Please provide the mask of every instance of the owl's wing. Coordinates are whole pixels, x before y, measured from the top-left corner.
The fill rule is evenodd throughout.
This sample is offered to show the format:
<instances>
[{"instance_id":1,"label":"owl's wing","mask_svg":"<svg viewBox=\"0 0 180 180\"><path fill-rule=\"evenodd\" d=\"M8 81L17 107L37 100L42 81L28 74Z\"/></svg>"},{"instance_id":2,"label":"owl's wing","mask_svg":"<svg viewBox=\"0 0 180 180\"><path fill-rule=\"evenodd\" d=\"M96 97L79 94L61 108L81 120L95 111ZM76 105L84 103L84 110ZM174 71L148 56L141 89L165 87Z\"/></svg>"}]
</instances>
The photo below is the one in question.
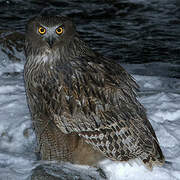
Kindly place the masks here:
<instances>
[{"instance_id":1,"label":"owl's wing","mask_svg":"<svg viewBox=\"0 0 180 180\"><path fill-rule=\"evenodd\" d=\"M60 91L62 104L61 111L54 112L54 123L65 133L70 133L75 132L80 136L84 138L87 142L110 158L116 160L127 160L138 157L148 166L151 167L153 163L163 163L163 156L153 129L146 117L145 110L141 104L137 101L136 96L137 85L131 76L119 65L97 54L96 57L87 56L75 59L66 66L63 77L61 77L63 84Z\"/></svg>"}]
</instances>

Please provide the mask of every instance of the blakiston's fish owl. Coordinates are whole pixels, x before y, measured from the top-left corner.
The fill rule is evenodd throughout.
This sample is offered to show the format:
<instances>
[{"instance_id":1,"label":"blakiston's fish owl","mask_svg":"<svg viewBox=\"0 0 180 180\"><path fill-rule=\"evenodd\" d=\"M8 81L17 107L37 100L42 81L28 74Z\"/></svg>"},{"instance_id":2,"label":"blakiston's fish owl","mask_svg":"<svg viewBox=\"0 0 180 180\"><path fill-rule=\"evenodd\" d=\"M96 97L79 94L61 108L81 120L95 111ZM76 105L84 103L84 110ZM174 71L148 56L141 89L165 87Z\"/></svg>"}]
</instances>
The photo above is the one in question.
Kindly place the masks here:
<instances>
[{"instance_id":1,"label":"blakiston's fish owl","mask_svg":"<svg viewBox=\"0 0 180 180\"><path fill-rule=\"evenodd\" d=\"M136 83L130 75L118 64L112 60L106 58L89 48L87 44L80 39L74 25L70 19L66 17L56 16L41 16L31 19L27 26L27 30L25 44L25 52L27 60L25 65L24 74L28 104L32 115L33 123L37 137L41 158L45 160L55 160L68 161L74 163L94 165L103 157L107 157L113 160L121 161L125 161L136 158L142 160L147 167L151 168L153 164L163 164L164 158L154 131L146 116L145 110L141 104L136 100L136 91L138 87Z\"/></svg>"}]
</instances>

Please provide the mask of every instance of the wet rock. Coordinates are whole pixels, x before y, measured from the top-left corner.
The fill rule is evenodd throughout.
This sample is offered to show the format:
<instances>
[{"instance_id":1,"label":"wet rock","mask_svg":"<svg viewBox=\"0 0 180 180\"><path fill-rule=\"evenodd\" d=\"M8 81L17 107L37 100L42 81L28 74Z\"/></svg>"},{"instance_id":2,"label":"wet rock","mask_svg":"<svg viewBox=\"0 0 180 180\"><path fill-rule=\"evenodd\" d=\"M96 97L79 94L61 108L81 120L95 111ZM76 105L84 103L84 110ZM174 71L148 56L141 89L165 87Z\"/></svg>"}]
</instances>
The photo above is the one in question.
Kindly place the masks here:
<instances>
[{"instance_id":1,"label":"wet rock","mask_svg":"<svg viewBox=\"0 0 180 180\"><path fill-rule=\"evenodd\" d=\"M50 180L103 180L107 179L106 175L104 173L101 169L98 169L90 167L86 167L74 165L68 163L66 164L51 164L41 165L35 168L31 177L31 180L45 180L43 179Z\"/></svg>"},{"instance_id":2,"label":"wet rock","mask_svg":"<svg viewBox=\"0 0 180 180\"><path fill-rule=\"evenodd\" d=\"M19 62L23 60L24 58L23 47L24 49L24 34L19 32L14 32L2 30L0 30L0 50L1 56L10 60L14 62Z\"/></svg>"}]
</instances>

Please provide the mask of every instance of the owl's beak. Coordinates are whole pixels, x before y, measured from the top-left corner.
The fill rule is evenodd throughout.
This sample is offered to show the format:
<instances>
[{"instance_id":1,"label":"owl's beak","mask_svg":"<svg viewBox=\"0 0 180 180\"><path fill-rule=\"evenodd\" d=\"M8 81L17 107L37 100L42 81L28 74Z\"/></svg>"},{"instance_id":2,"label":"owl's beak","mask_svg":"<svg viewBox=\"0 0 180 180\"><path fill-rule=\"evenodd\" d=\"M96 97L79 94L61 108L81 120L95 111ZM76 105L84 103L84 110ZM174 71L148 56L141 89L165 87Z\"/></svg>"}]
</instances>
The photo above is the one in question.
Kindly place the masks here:
<instances>
[{"instance_id":1,"label":"owl's beak","mask_svg":"<svg viewBox=\"0 0 180 180\"><path fill-rule=\"evenodd\" d=\"M53 44L54 44L55 38L51 36L47 38L47 42L48 42L50 48L52 48Z\"/></svg>"}]
</instances>

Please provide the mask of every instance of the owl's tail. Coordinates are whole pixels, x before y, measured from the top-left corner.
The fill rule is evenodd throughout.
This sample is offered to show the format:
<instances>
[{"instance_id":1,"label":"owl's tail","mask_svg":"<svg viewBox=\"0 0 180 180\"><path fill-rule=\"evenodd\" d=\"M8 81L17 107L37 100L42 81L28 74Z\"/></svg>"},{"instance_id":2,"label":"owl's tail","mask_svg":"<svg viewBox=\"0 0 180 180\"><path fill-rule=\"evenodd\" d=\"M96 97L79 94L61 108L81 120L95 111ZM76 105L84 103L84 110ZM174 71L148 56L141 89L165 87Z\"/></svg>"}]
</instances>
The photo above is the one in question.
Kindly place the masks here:
<instances>
[{"instance_id":1,"label":"owl's tail","mask_svg":"<svg viewBox=\"0 0 180 180\"><path fill-rule=\"evenodd\" d=\"M165 160L164 156L159 145L159 144L157 140L155 140L153 152L149 153L145 152L140 155L140 158L145 165L149 170L152 170L153 165L163 166L162 165L164 164Z\"/></svg>"}]
</instances>

